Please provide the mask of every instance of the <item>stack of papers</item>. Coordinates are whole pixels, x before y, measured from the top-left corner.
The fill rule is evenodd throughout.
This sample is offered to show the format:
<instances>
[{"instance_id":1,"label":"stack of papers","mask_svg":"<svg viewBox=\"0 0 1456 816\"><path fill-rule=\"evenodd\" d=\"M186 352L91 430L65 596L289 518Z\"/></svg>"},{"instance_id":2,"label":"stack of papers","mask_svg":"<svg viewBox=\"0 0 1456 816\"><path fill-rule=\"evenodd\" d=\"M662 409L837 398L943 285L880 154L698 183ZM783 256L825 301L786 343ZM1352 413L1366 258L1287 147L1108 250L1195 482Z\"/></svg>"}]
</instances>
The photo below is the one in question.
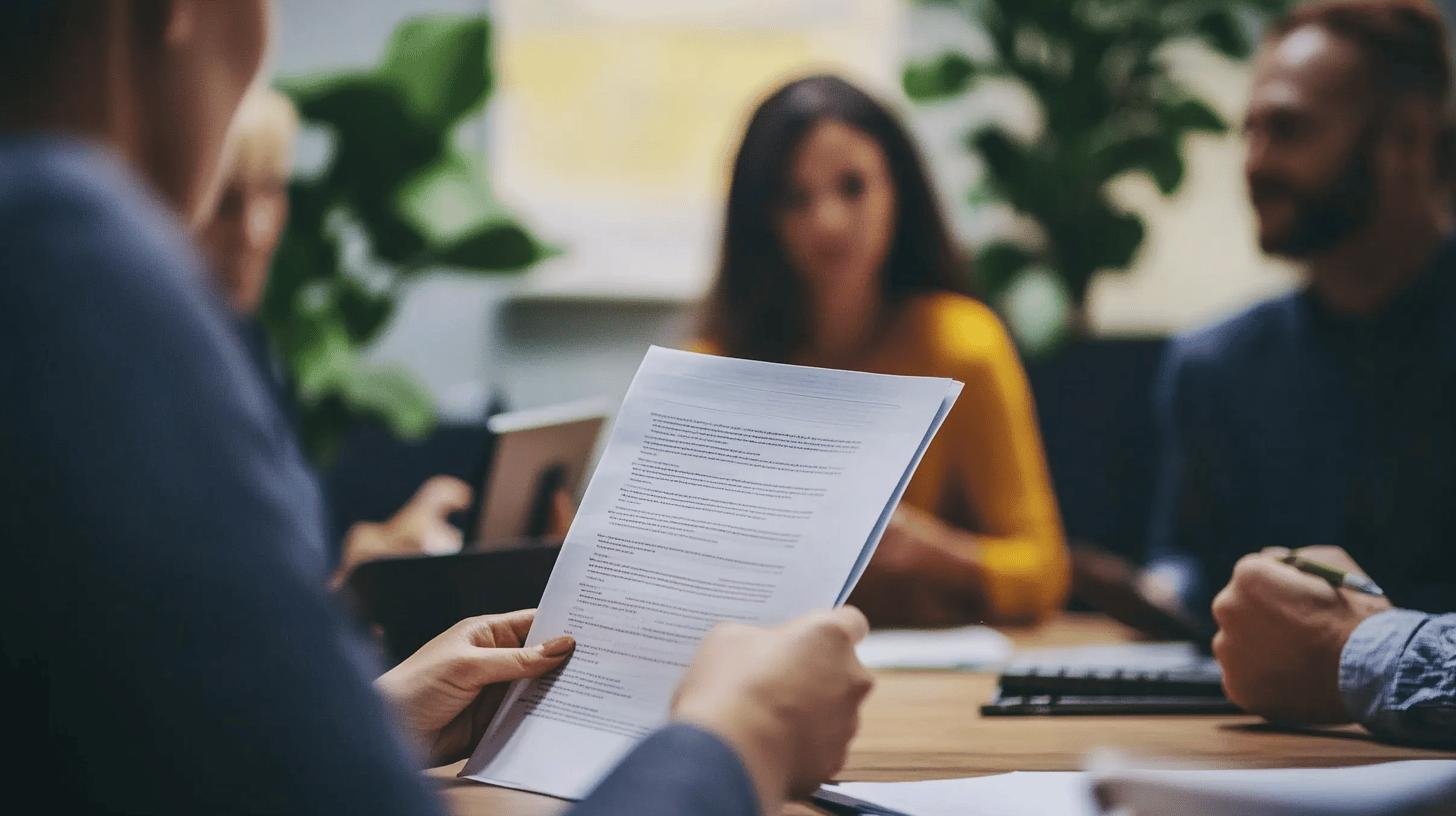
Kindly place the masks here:
<instances>
[{"instance_id":1,"label":"stack of papers","mask_svg":"<svg viewBox=\"0 0 1456 816\"><path fill-rule=\"evenodd\" d=\"M770 624L843 603L862 573L923 453L960 392L961 384L947 379L885 376L735 360L652 348L634 379L545 591L527 646L567 632L579 644L566 667L542 679L515 684L461 776L574 800L585 795L638 741L667 720L672 693L704 634L719 621Z\"/></svg>"}]
</instances>

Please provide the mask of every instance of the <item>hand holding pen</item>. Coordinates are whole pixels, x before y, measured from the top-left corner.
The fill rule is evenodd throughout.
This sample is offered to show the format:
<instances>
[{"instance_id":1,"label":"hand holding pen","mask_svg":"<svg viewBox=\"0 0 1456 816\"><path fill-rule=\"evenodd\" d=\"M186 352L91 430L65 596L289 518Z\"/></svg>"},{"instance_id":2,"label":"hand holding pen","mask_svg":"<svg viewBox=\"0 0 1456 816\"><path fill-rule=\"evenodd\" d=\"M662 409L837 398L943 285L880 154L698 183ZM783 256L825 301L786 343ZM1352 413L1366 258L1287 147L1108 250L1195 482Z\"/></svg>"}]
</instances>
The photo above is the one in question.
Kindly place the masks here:
<instances>
[{"instance_id":1,"label":"hand holding pen","mask_svg":"<svg viewBox=\"0 0 1456 816\"><path fill-rule=\"evenodd\" d=\"M1306 557L1298 550L1292 550L1278 559L1283 563L1290 565L1303 572L1326 580L1334 588L1345 588L1368 595L1384 597L1385 593L1372 579L1358 572L1343 569Z\"/></svg>"}]
</instances>

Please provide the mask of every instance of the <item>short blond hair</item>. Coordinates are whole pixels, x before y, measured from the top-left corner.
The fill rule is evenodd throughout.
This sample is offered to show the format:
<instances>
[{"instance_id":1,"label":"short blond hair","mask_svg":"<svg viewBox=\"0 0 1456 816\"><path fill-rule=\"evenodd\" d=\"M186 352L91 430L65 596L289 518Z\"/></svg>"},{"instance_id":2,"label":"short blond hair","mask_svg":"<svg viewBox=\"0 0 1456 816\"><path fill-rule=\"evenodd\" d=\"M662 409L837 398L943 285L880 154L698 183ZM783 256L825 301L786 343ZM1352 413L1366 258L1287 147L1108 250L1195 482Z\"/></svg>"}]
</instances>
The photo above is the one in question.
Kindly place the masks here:
<instances>
[{"instance_id":1,"label":"short blond hair","mask_svg":"<svg viewBox=\"0 0 1456 816\"><path fill-rule=\"evenodd\" d=\"M299 119L296 109L288 98L272 88L260 86L249 91L242 101L232 127L226 176L229 180L241 178L285 181L292 173L294 144L299 128Z\"/></svg>"}]
</instances>

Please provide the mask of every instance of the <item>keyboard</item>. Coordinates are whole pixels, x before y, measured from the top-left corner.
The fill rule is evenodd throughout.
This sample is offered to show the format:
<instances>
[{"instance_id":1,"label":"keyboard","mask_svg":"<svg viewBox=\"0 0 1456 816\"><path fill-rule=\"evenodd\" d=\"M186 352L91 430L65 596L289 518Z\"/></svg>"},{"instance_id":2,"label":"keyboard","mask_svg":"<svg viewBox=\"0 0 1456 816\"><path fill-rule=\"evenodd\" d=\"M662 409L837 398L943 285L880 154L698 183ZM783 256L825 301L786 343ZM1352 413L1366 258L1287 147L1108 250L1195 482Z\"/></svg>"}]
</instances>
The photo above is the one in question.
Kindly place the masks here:
<instances>
[{"instance_id":1,"label":"keyboard","mask_svg":"<svg viewBox=\"0 0 1456 816\"><path fill-rule=\"evenodd\" d=\"M986 716L1102 714L1228 714L1240 711L1223 694L1220 671L1215 660L1204 658L1182 667L1156 670L1108 667L1010 666L1002 674L996 699L982 706L981 713Z\"/></svg>"}]
</instances>

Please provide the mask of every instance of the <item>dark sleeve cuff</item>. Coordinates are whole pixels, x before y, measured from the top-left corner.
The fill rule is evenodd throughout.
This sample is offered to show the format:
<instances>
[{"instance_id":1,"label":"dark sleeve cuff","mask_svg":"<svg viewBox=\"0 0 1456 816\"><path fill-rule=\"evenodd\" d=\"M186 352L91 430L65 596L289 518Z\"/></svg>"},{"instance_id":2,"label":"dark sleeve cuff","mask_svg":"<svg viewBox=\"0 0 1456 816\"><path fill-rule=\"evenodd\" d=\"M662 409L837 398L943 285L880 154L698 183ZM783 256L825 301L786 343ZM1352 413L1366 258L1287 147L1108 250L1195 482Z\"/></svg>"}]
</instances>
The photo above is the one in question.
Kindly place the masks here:
<instances>
[{"instance_id":1,"label":"dark sleeve cuff","mask_svg":"<svg viewBox=\"0 0 1456 816\"><path fill-rule=\"evenodd\" d=\"M751 816L759 813L758 795L737 753L721 739L707 731L693 726L678 724L661 728L643 742L570 812L570 816L615 816L629 814L636 816L676 816L689 813L704 816Z\"/></svg>"}]
</instances>

